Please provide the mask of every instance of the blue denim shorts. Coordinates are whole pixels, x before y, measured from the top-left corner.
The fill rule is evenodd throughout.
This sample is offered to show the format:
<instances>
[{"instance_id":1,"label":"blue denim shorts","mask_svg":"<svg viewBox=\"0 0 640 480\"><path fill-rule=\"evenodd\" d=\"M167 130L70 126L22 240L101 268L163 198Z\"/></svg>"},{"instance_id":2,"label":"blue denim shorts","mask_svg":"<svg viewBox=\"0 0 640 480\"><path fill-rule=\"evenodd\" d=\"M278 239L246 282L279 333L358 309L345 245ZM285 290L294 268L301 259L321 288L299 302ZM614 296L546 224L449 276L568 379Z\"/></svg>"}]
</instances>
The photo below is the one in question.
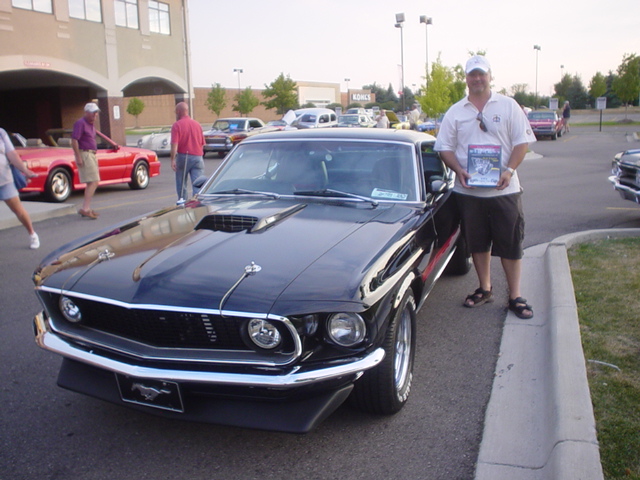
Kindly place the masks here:
<instances>
[{"instance_id":1,"label":"blue denim shorts","mask_svg":"<svg viewBox=\"0 0 640 480\"><path fill-rule=\"evenodd\" d=\"M15 186L13 182L10 182L5 185L0 186L0 200L8 200L12 198L17 197L19 193Z\"/></svg>"}]
</instances>

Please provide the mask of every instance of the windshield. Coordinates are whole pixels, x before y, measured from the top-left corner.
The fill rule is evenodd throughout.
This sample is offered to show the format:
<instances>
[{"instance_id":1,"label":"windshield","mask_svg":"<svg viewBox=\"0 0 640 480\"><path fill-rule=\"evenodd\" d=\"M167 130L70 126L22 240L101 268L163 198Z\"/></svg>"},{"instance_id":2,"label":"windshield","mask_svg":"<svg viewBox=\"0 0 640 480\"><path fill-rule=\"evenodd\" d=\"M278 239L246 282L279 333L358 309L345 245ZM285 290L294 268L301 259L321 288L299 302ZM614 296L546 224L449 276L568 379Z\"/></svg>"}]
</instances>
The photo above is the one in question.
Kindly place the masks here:
<instances>
[{"instance_id":1,"label":"windshield","mask_svg":"<svg viewBox=\"0 0 640 480\"><path fill-rule=\"evenodd\" d=\"M212 129L215 130L219 130L225 132L243 131L247 129L246 120L239 119L235 120L218 120L213 124Z\"/></svg>"},{"instance_id":2,"label":"windshield","mask_svg":"<svg viewBox=\"0 0 640 480\"><path fill-rule=\"evenodd\" d=\"M552 112L530 112L527 117L531 120L554 120L555 116L556 115Z\"/></svg>"},{"instance_id":3,"label":"windshield","mask_svg":"<svg viewBox=\"0 0 640 480\"><path fill-rule=\"evenodd\" d=\"M413 145L409 144L346 140L319 140L315 141L270 141L240 144L228 158L207 188L199 193L206 195L223 194L274 193L280 195L304 195L331 196L344 198L346 194L370 198L377 201L418 201L418 186Z\"/></svg>"},{"instance_id":4,"label":"windshield","mask_svg":"<svg viewBox=\"0 0 640 480\"><path fill-rule=\"evenodd\" d=\"M344 116L340 116L338 120L340 122L338 123L349 124L358 124L358 116L356 115L346 115Z\"/></svg>"}]
</instances>

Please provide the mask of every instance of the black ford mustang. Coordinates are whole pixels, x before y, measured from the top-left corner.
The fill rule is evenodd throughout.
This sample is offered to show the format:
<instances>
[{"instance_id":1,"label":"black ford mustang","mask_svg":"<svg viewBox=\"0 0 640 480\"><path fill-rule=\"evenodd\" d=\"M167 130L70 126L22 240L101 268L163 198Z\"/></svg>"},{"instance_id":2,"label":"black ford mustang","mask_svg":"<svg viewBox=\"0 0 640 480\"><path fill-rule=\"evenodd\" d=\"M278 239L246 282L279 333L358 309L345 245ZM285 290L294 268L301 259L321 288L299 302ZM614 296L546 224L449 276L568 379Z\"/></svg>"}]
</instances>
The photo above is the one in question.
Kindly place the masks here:
<instances>
[{"instance_id":1,"label":"black ford mustang","mask_svg":"<svg viewBox=\"0 0 640 480\"><path fill-rule=\"evenodd\" d=\"M462 275L471 265L462 238L450 191L455 177L432 150L435 138L418 132L383 129L319 129L264 134L247 139L237 146L196 196L185 204L149 214L76 241L50 254L34 273L35 288L44 310L34 318L37 344L64 357L57 384L62 387L119 404L169 417L255 428L295 432L308 432L348 398L357 408L380 414L393 414L403 408L411 388L416 332L416 314L445 267Z\"/></svg>"}]
</instances>

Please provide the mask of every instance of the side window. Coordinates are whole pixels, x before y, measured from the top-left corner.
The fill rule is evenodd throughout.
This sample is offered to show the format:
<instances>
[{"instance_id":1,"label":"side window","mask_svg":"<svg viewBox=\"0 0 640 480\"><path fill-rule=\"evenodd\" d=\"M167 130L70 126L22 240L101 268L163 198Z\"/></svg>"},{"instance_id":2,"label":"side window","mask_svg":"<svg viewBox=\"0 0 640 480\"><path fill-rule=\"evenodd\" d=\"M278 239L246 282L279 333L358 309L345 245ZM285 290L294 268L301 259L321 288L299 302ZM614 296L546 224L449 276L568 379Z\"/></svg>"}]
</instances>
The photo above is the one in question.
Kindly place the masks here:
<instances>
[{"instance_id":1,"label":"side window","mask_svg":"<svg viewBox=\"0 0 640 480\"><path fill-rule=\"evenodd\" d=\"M424 142L421 146L421 153L422 165L425 181L427 184L436 177L444 178L445 174L445 168L437 152L433 150L434 142Z\"/></svg>"},{"instance_id":2,"label":"side window","mask_svg":"<svg viewBox=\"0 0 640 480\"><path fill-rule=\"evenodd\" d=\"M327 123L329 118L328 115L324 114L322 115L321 115L319 119L319 123Z\"/></svg>"},{"instance_id":3,"label":"side window","mask_svg":"<svg viewBox=\"0 0 640 480\"><path fill-rule=\"evenodd\" d=\"M331 116L331 121L337 121L337 117L335 113L332 113Z\"/></svg>"}]
</instances>

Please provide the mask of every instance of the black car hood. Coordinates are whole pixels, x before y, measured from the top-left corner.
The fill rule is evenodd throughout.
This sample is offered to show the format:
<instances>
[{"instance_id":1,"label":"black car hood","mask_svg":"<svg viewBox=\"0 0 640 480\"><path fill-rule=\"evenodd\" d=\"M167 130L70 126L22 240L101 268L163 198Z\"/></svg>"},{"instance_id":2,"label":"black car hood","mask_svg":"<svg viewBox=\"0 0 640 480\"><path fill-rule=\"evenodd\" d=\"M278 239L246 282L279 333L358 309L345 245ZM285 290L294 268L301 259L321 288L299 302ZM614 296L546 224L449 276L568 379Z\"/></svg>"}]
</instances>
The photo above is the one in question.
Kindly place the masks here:
<instances>
[{"instance_id":1,"label":"black car hood","mask_svg":"<svg viewBox=\"0 0 640 480\"><path fill-rule=\"evenodd\" d=\"M36 273L36 283L47 287L107 298L127 304L157 304L206 309L218 309L223 298L244 275L246 267L255 264L257 272L244 278L224 302L224 310L261 313L270 312L279 297L286 298L287 289L295 291L295 302L362 302L361 283L373 266L371 261L390 245L398 243L410 225L409 219L415 216L415 209L395 204L379 205L376 209L367 203L301 202L289 199L271 200L244 197L214 201L209 203L192 202L184 208L171 208L121 226L64 252L58 252L54 260L42 265ZM284 314L288 307L282 306L276 313Z\"/></svg>"}]
</instances>

